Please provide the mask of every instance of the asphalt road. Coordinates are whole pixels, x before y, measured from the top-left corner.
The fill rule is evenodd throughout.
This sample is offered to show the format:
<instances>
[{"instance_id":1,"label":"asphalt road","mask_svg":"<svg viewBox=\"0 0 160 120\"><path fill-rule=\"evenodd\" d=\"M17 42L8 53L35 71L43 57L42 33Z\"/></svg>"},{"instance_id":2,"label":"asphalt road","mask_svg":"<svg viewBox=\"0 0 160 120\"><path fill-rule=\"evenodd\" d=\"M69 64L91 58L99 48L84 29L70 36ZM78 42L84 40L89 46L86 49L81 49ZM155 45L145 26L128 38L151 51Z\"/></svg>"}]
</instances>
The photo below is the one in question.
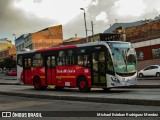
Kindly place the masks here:
<instances>
[{"instance_id":1,"label":"asphalt road","mask_svg":"<svg viewBox=\"0 0 160 120\"><path fill-rule=\"evenodd\" d=\"M77 116L81 116L81 111L85 111L87 113L89 111L94 111L99 113L100 112L104 113L104 111L115 112L117 113L125 111L125 112L129 112L130 111L134 113L134 112L139 111L139 112L143 111L144 113L150 111L154 111L154 114L156 111L160 111L160 107L158 106L151 106L133 105L115 104L101 103L89 102L71 101L59 100L55 100L39 99L22 97L12 96L0 95L0 111L17 112L21 113L24 112L28 111L29 112L36 112L41 113L43 111L47 113L47 111L51 111L49 113L55 114L54 113L54 112L59 111L61 111L61 117L49 117L49 116L44 118L42 113L42 118L37 118L38 119L43 119L47 120L52 119L72 120L82 120L80 119L87 120L95 120L99 119L108 120L128 120L126 119L133 120L144 120L142 119L149 120L159 120L160 118L158 117L113 117L69 117L65 117L62 115L66 112L63 111L69 111L73 112L76 111L80 111L78 115L77 113ZM33 119L31 120L37 119L35 118L8 118L9 120L16 119L26 120L27 119ZM2 118L0 118L0 119L4 119Z\"/></svg>"}]
</instances>

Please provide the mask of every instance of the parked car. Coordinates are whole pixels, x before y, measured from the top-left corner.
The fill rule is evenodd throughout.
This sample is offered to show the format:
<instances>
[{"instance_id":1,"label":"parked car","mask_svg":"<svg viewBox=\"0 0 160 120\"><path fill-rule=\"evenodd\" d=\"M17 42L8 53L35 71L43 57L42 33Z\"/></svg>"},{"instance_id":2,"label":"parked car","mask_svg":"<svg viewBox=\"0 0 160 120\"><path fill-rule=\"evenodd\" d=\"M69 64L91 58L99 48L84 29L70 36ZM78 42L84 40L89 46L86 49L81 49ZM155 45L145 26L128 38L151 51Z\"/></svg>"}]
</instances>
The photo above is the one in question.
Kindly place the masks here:
<instances>
[{"instance_id":1,"label":"parked car","mask_svg":"<svg viewBox=\"0 0 160 120\"><path fill-rule=\"evenodd\" d=\"M138 76L140 77L149 76L153 76L160 77L160 65L151 65L149 66L148 66L142 70L140 72L139 70Z\"/></svg>"},{"instance_id":2,"label":"parked car","mask_svg":"<svg viewBox=\"0 0 160 120\"><path fill-rule=\"evenodd\" d=\"M5 75L10 75L8 74L11 69L12 68L6 68L5 71Z\"/></svg>"},{"instance_id":3,"label":"parked car","mask_svg":"<svg viewBox=\"0 0 160 120\"><path fill-rule=\"evenodd\" d=\"M6 72L6 75L12 76L16 76L17 75L17 71L16 68L12 68Z\"/></svg>"}]
</instances>

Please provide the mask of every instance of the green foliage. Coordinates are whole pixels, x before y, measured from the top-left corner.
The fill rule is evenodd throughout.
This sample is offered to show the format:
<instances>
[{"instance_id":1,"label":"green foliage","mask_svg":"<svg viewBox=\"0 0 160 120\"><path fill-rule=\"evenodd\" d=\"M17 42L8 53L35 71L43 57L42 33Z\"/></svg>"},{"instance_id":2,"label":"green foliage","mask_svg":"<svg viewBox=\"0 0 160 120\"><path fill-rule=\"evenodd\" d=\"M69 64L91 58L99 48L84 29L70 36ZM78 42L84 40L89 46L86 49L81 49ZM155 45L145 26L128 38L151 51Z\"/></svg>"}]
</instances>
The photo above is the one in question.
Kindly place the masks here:
<instances>
[{"instance_id":1,"label":"green foliage","mask_svg":"<svg viewBox=\"0 0 160 120\"><path fill-rule=\"evenodd\" d=\"M5 67L4 62L0 62L0 68L4 69L3 68Z\"/></svg>"},{"instance_id":2,"label":"green foliage","mask_svg":"<svg viewBox=\"0 0 160 120\"><path fill-rule=\"evenodd\" d=\"M5 58L4 61L4 66L7 68L15 68L16 66L16 60L13 59L13 58L7 57L9 58Z\"/></svg>"}]
</instances>

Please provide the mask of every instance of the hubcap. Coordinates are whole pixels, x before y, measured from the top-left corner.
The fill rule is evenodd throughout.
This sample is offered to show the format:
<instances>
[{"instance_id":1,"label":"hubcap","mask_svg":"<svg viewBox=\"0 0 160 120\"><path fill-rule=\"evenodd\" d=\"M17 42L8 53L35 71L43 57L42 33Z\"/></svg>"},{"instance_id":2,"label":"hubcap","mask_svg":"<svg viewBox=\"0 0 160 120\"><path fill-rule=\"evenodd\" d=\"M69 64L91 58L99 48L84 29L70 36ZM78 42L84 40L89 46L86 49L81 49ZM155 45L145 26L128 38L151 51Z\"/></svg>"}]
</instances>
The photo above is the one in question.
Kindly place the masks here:
<instances>
[{"instance_id":1,"label":"hubcap","mask_svg":"<svg viewBox=\"0 0 160 120\"><path fill-rule=\"evenodd\" d=\"M85 81L81 81L80 84L80 88L85 88L86 84L86 82Z\"/></svg>"}]
</instances>

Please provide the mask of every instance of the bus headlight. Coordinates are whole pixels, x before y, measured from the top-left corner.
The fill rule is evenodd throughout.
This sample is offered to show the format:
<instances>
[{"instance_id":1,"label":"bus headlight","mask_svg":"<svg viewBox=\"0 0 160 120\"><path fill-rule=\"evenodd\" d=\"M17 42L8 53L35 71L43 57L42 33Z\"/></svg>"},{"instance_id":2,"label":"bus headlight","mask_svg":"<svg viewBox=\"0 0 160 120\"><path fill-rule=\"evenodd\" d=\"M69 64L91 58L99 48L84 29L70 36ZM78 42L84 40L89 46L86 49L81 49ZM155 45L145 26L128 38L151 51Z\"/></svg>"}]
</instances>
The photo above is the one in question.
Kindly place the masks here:
<instances>
[{"instance_id":1,"label":"bus headlight","mask_svg":"<svg viewBox=\"0 0 160 120\"><path fill-rule=\"evenodd\" d=\"M116 78L111 77L111 80L115 82L120 83L120 81Z\"/></svg>"}]
</instances>

